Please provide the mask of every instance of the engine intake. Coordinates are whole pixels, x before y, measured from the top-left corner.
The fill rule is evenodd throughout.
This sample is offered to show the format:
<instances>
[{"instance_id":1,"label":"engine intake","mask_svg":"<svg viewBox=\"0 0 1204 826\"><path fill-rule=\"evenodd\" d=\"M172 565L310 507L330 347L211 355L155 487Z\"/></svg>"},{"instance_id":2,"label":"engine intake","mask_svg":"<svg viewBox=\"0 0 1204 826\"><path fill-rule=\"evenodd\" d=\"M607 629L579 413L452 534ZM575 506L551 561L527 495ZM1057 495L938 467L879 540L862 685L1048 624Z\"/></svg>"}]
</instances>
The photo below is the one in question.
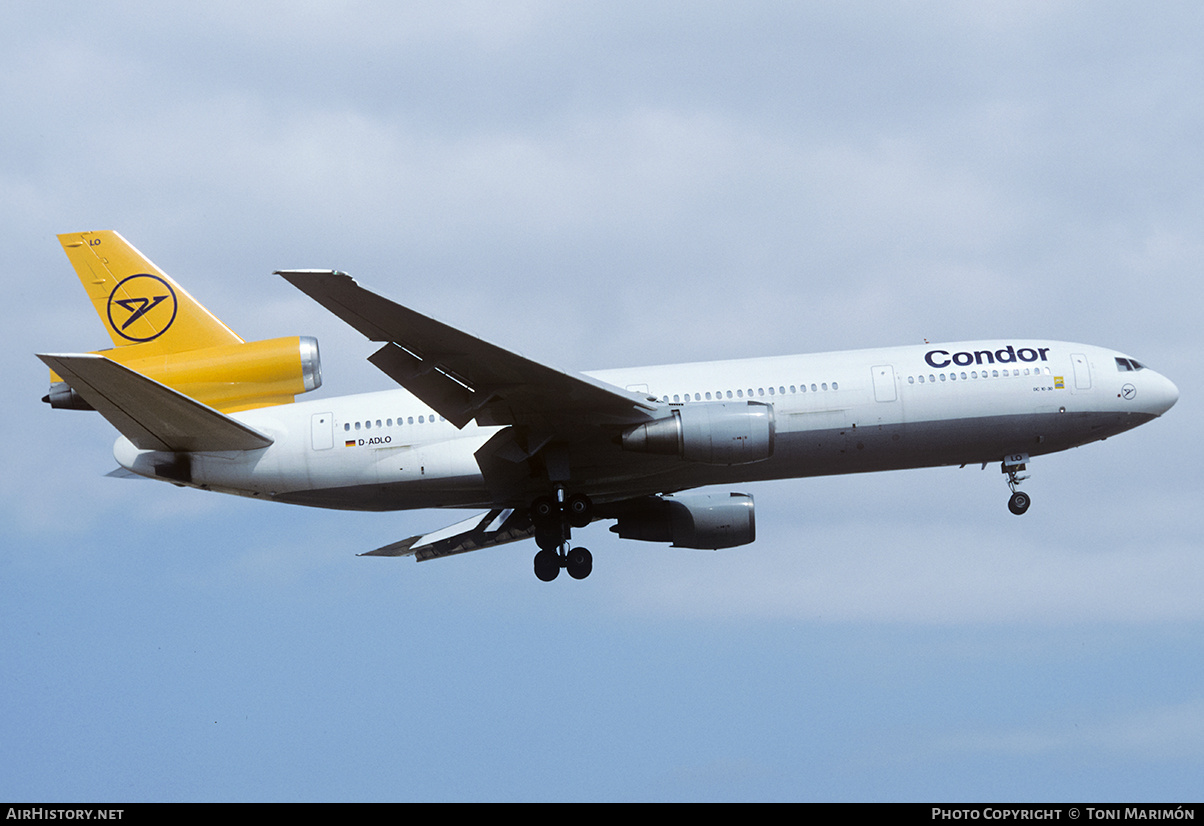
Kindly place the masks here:
<instances>
[{"instance_id":1,"label":"engine intake","mask_svg":"<svg viewBox=\"0 0 1204 826\"><path fill-rule=\"evenodd\" d=\"M759 401L692 404L670 410L672 415L632 427L621 435L622 448L631 451L680 456L687 460L716 465L735 465L753 463L767 459L773 454L775 429L773 407Z\"/></svg>"},{"instance_id":2,"label":"engine intake","mask_svg":"<svg viewBox=\"0 0 1204 826\"><path fill-rule=\"evenodd\" d=\"M675 547L715 550L749 544L755 540L755 517L753 497L740 493L714 494L693 493L655 497L635 503L630 511L621 514L611 530L622 538L656 542L670 542Z\"/></svg>"}]
</instances>

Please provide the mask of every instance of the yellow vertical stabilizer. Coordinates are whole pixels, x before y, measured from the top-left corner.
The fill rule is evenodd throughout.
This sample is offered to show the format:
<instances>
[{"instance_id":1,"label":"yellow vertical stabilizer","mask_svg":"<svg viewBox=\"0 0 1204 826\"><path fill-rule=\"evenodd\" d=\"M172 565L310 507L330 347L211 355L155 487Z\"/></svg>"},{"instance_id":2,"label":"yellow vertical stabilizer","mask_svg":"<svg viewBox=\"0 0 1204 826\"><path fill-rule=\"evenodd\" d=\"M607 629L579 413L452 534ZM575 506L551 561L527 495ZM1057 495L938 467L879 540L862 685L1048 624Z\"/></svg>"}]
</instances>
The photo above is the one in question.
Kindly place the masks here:
<instances>
[{"instance_id":1,"label":"yellow vertical stabilizer","mask_svg":"<svg viewBox=\"0 0 1204 826\"><path fill-rule=\"evenodd\" d=\"M61 234L58 238L116 347L138 346L144 356L182 352L210 347L243 343L242 339L201 305L172 279L114 230Z\"/></svg>"}]
</instances>

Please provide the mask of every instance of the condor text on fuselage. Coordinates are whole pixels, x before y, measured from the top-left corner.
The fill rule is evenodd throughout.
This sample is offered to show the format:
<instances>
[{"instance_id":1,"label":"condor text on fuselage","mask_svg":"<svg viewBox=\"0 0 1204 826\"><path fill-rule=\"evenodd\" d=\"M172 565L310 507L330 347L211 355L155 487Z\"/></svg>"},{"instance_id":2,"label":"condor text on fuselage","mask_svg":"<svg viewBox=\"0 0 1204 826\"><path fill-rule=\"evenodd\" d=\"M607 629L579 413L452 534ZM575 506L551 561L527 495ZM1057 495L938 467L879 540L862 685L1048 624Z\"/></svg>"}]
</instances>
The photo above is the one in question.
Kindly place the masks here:
<instances>
[{"instance_id":1,"label":"condor text on fuselage","mask_svg":"<svg viewBox=\"0 0 1204 826\"><path fill-rule=\"evenodd\" d=\"M1018 349L1010 344L1003 348L995 350L960 351L950 354L948 350L938 349L929 350L925 355L925 360L928 365L936 369L947 367L951 364L958 366L993 364L1003 364L1044 362L1048 360L1049 347L1022 347Z\"/></svg>"}]
</instances>

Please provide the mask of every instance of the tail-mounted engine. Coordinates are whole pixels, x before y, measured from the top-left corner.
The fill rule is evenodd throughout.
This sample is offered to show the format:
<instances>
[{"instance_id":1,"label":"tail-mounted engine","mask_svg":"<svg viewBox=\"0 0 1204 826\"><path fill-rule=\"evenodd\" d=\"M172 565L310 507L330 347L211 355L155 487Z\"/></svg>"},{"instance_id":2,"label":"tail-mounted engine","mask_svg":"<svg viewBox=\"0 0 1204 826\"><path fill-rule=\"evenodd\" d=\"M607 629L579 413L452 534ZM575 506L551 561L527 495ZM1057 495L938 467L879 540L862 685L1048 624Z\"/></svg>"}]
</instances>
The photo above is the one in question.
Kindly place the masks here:
<instances>
[{"instance_id":1,"label":"tail-mounted engine","mask_svg":"<svg viewBox=\"0 0 1204 826\"><path fill-rule=\"evenodd\" d=\"M216 346L180 352L142 356L138 345L101 351L100 354L190 397L224 412L230 412L293 402L294 396L320 387L322 380L318 343L314 337L294 337ZM68 386L52 373L52 383L49 394L42 399L53 407L63 409L92 409Z\"/></svg>"},{"instance_id":2,"label":"tail-mounted engine","mask_svg":"<svg viewBox=\"0 0 1204 826\"><path fill-rule=\"evenodd\" d=\"M773 407L758 401L692 404L672 409L671 415L632 427L622 434L621 443L625 450L679 456L687 460L716 465L737 465L767 460L773 453L775 429Z\"/></svg>"},{"instance_id":3,"label":"tail-mounted engine","mask_svg":"<svg viewBox=\"0 0 1204 826\"><path fill-rule=\"evenodd\" d=\"M755 541L755 518L753 497L740 493L716 494L691 493L653 497L633 503L630 509L620 515L611 530L622 538L658 542L669 542L676 547L717 550L747 544Z\"/></svg>"}]
</instances>

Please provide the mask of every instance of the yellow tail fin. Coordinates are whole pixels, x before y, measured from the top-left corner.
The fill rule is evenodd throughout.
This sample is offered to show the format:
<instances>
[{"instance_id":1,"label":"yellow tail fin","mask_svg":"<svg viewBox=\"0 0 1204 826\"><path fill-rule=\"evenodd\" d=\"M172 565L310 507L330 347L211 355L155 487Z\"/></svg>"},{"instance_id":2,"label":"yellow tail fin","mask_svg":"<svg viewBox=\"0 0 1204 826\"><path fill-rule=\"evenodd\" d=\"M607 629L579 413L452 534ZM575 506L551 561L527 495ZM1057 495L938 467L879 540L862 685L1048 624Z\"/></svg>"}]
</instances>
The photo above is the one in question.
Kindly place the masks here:
<instances>
[{"instance_id":1,"label":"yellow tail fin","mask_svg":"<svg viewBox=\"0 0 1204 826\"><path fill-rule=\"evenodd\" d=\"M58 235L59 240L116 347L138 345L142 356L160 355L216 346L243 343L242 339L195 300L181 287L115 231L97 231Z\"/></svg>"}]
</instances>

